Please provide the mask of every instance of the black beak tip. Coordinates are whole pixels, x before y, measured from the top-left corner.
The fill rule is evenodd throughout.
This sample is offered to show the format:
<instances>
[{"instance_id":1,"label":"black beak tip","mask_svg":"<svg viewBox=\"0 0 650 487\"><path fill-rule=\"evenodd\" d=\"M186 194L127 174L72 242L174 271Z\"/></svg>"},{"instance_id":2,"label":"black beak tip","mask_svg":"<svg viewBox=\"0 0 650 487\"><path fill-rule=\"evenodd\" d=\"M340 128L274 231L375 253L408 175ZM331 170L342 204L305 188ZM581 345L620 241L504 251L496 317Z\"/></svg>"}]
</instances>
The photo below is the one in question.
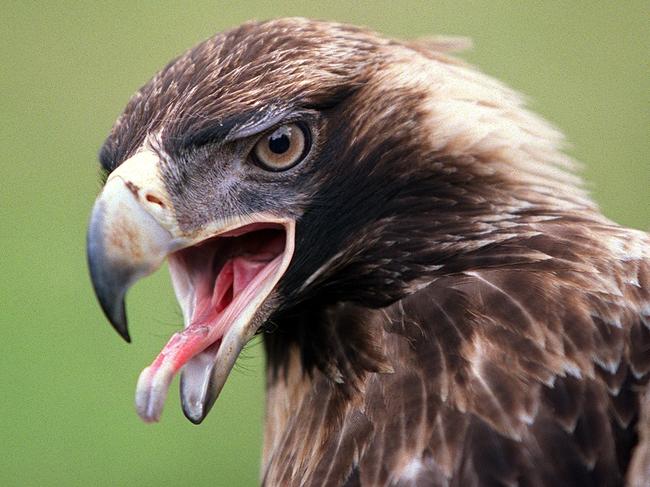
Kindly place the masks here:
<instances>
[{"instance_id":1,"label":"black beak tip","mask_svg":"<svg viewBox=\"0 0 650 487\"><path fill-rule=\"evenodd\" d=\"M120 334L126 343L131 343L131 339L129 334L127 330L126 332Z\"/></svg>"},{"instance_id":2,"label":"black beak tip","mask_svg":"<svg viewBox=\"0 0 650 487\"><path fill-rule=\"evenodd\" d=\"M117 313L109 314L106 309L102 306L105 314L112 326L118 333L127 343L131 343L131 338L129 334L127 321L125 309L125 304L123 298L116 307L118 311Z\"/></svg>"},{"instance_id":3,"label":"black beak tip","mask_svg":"<svg viewBox=\"0 0 650 487\"><path fill-rule=\"evenodd\" d=\"M132 342L129 334L125 306L125 297L128 279L125 273L116 272L112 273L97 265L97 261L89 257L91 279L95 293L104 314L112 326L127 343Z\"/></svg>"},{"instance_id":4,"label":"black beak tip","mask_svg":"<svg viewBox=\"0 0 650 487\"><path fill-rule=\"evenodd\" d=\"M124 298L133 274L133 269L129 269L109 261L105 255L103 245L103 234L102 230L103 210L101 206L93 211L87 237L87 259L91 280L95 294L106 317L112 326L127 343L132 342L128 330Z\"/></svg>"},{"instance_id":5,"label":"black beak tip","mask_svg":"<svg viewBox=\"0 0 650 487\"><path fill-rule=\"evenodd\" d=\"M131 343L131 340L128 329L128 324L126 316L125 304L123 296L116 299L106 299L104 295L97 292L97 296L104 314L112 326L117 332L127 343Z\"/></svg>"}]
</instances>

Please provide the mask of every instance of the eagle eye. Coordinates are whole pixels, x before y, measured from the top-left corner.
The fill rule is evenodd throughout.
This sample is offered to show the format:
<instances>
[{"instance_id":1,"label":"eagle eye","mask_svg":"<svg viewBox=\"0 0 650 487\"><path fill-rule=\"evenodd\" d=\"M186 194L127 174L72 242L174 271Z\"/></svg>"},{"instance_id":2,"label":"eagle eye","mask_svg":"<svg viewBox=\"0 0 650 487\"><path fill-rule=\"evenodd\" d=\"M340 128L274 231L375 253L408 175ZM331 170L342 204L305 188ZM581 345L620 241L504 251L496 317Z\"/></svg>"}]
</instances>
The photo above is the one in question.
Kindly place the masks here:
<instances>
[{"instance_id":1,"label":"eagle eye","mask_svg":"<svg viewBox=\"0 0 650 487\"><path fill-rule=\"evenodd\" d=\"M266 170L273 171L284 171L294 166L304 159L310 151L311 145L311 135L307 126L303 123L290 123L277 127L266 133L258 140L253 149L251 155L254 163Z\"/></svg>"}]
</instances>

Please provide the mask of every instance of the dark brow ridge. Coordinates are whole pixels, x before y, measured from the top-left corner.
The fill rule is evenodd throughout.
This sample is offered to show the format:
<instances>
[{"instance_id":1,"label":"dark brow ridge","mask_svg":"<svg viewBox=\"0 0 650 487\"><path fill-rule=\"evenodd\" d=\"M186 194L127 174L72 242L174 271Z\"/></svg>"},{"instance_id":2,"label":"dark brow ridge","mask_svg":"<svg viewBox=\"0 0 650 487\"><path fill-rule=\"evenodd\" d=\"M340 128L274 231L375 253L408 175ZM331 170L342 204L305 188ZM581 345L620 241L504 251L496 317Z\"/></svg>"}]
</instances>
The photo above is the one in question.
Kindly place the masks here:
<instances>
[{"instance_id":1,"label":"dark brow ridge","mask_svg":"<svg viewBox=\"0 0 650 487\"><path fill-rule=\"evenodd\" d=\"M204 121L194 126L187 127L179 137L171 137L170 141L176 149L185 150L202 146L211 143L227 142L257 134L274 126L286 120L293 121L304 112L324 111L335 107L355 92L357 87L350 87L342 89L325 101L315 102L297 105L289 105L281 106L272 104L262 109L256 109L229 116L221 120Z\"/></svg>"},{"instance_id":2,"label":"dark brow ridge","mask_svg":"<svg viewBox=\"0 0 650 487\"><path fill-rule=\"evenodd\" d=\"M216 120L204 123L197 127L189 127L181 137L175 141L180 149L189 149L195 147L199 147L209 143L223 141L236 127L245 126L253 122L257 115L259 117L259 112L250 111L239 114L233 115L221 120Z\"/></svg>"}]
</instances>

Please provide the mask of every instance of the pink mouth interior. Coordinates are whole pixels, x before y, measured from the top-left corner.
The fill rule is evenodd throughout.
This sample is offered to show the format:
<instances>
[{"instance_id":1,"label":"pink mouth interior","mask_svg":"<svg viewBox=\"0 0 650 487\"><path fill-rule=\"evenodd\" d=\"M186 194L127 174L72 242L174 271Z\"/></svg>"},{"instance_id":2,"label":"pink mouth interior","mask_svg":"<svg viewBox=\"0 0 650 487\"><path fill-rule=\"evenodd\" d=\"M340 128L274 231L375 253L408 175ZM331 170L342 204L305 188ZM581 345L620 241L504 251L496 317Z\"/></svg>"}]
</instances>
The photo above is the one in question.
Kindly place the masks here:
<instances>
[{"instance_id":1,"label":"pink mouth interior","mask_svg":"<svg viewBox=\"0 0 650 487\"><path fill-rule=\"evenodd\" d=\"M241 300L242 294L258 275L273 263L275 259L281 256L285 245L285 234L283 230L273 229L264 229L246 233L236 237L217 237L198 246L178 251L177 256L183 263L195 288L195 302L190 325L180 334L195 337L210 335L206 346L206 340L194 338L179 351L174 362L176 371L191 357L213 343L217 345L220 338L224 335L231 320L219 319L226 314L231 315L234 310L229 308L235 301L239 301L237 308L243 308L248 300Z\"/></svg>"},{"instance_id":2,"label":"pink mouth interior","mask_svg":"<svg viewBox=\"0 0 650 487\"><path fill-rule=\"evenodd\" d=\"M277 271L280 265L286 242L286 235L283 228L262 228L258 225L250 225L206 241L196 246L181 250L170 256L170 263L184 273L194 296L190 322L182 332L174 334L154 361L140 376L136 398L139 414L147 421L155 421L159 417L167 390L173 376L189 361L199 364L215 358L223 337L233 322L246 306L258 293L264 282Z\"/></svg>"}]
</instances>

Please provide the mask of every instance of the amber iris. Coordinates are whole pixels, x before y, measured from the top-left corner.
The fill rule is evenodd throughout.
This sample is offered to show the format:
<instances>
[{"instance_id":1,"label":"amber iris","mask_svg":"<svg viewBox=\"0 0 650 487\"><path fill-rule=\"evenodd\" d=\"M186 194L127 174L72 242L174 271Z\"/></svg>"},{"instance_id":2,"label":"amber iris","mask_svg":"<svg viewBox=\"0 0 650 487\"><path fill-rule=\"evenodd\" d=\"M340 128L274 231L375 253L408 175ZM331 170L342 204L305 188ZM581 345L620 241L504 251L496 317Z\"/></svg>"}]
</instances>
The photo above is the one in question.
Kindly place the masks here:
<instances>
[{"instance_id":1,"label":"amber iris","mask_svg":"<svg viewBox=\"0 0 650 487\"><path fill-rule=\"evenodd\" d=\"M262 136L258 141L252 151L252 157L256 164L265 169L273 171L280 171L288 169L292 167L302 160L308 154L310 147L310 138L308 129L303 124L293 123L289 123L276 128Z\"/></svg>"}]
</instances>

